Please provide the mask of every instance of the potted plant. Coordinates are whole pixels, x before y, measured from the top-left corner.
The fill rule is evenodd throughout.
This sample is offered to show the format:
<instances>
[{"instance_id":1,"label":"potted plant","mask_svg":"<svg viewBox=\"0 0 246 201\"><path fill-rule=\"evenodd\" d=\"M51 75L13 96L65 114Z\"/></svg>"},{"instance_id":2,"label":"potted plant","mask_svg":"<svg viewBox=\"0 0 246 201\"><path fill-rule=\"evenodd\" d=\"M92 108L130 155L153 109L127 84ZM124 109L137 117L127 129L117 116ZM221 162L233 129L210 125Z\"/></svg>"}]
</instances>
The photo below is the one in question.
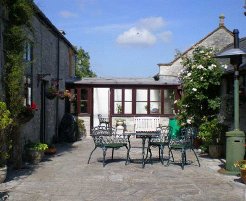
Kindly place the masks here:
<instances>
[{"instance_id":1,"label":"potted plant","mask_svg":"<svg viewBox=\"0 0 246 201\"><path fill-rule=\"evenodd\" d=\"M243 182L246 184L246 160L242 160L240 161L236 161L238 162L234 163L234 166L239 168L240 170L241 175L240 173L240 175Z\"/></svg>"},{"instance_id":2,"label":"potted plant","mask_svg":"<svg viewBox=\"0 0 246 201\"><path fill-rule=\"evenodd\" d=\"M78 132L77 140L79 140L84 136L86 135L86 129L84 124L84 120L80 119L77 119L78 130L77 134Z\"/></svg>"},{"instance_id":3,"label":"potted plant","mask_svg":"<svg viewBox=\"0 0 246 201\"><path fill-rule=\"evenodd\" d=\"M49 145L48 147L44 152L45 155L51 155L55 154L57 150L54 144Z\"/></svg>"},{"instance_id":4,"label":"potted plant","mask_svg":"<svg viewBox=\"0 0 246 201\"><path fill-rule=\"evenodd\" d=\"M218 158L221 157L223 149L223 143L222 139L223 135L225 132L225 126L219 122L218 118L214 118L210 120L206 119L200 126L198 135L201 139L203 143L203 149L208 152L210 157L214 158Z\"/></svg>"},{"instance_id":5,"label":"potted plant","mask_svg":"<svg viewBox=\"0 0 246 201\"><path fill-rule=\"evenodd\" d=\"M46 91L45 95L48 99L52 100L53 99L57 96L58 92L57 90L54 86L50 86Z\"/></svg>"},{"instance_id":6,"label":"potted plant","mask_svg":"<svg viewBox=\"0 0 246 201\"><path fill-rule=\"evenodd\" d=\"M35 143L30 141L25 145L24 150L25 148L26 157L27 161L33 164L37 164L42 160L44 153L45 150L48 149L48 145L44 143L39 143L41 142Z\"/></svg>"},{"instance_id":7,"label":"potted plant","mask_svg":"<svg viewBox=\"0 0 246 201\"><path fill-rule=\"evenodd\" d=\"M6 161L9 155L8 154L7 144L6 139L6 128L12 123L12 119L10 117L10 113L8 109L7 111L7 107L5 103L0 101L0 183L4 182L5 179L7 174L7 170Z\"/></svg>"}]
</instances>

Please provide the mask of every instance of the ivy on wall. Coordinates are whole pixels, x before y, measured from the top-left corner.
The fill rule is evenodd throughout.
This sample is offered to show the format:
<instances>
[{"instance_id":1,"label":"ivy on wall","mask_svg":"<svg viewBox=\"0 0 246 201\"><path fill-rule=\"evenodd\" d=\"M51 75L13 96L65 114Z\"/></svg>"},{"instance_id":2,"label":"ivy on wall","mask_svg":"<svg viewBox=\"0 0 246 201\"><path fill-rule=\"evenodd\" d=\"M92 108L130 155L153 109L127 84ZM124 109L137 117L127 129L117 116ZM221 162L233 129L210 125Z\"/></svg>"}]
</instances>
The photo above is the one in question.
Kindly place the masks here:
<instances>
[{"instance_id":1,"label":"ivy on wall","mask_svg":"<svg viewBox=\"0 0 246 201\"><path fill-rule=\"evenodd\" d=\"M23 27L31 27L30 22L31 17L33 13L32 5L30 0L3 0L4 5L5 5L8 12L8 18L4 34L4 39L5 61L4 72L5 88L6 102L9 109L13 118L16 119L23 109L23 87L24 87L23 83L24 67L23 58L24 50L23 46L26 39L26 34L25 36Z\"/></svg>"},{"instance_id":2,"label":"ivy on wall","mask_svg":"<svg viewBox=\"0 0 246 201\"><path fill-rule=\"evenodd\" d=\"M23 60L24 48L24 42L28 39L24 31L26 27L32 30L31 25L31 18L34 12L33 11L32 0L0 0L0 2L7 11L7 18L4 31L4 56L5 62L3 76L5 91L5 100L8 108L11 114L11 118L13 119L13 123L11 133L11 138L10 140L13 144L13 150L12 157L15 162L14 166L17 168L21 168L22 156L21 158L22 151L21 153L22 148L20 131L20 127L23 122L19 119L24 110L23 102L24 96L23 97L24 84L23 80L25 68L25 65Z\"/></svg>"}]
</instances>

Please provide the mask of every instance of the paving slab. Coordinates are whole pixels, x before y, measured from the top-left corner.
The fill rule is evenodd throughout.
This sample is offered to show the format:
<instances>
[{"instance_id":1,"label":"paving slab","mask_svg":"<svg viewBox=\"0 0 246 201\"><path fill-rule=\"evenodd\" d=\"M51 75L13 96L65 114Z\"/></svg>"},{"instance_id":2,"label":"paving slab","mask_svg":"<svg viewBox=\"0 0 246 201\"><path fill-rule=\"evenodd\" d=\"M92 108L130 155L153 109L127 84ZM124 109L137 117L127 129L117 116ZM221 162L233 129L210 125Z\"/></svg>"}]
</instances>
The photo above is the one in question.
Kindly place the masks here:
<instances>
[{"instance_id":1,"label":"paving slab","mask_svg":"<svg viewBox=\"0 0 246 201\"><path fill-rule=\"evenodd\" d=\"M102 151L99 147L93 154L89 165L87 163L88 157L94 146L91 138L86 138L81 141L70 144L61 144L57 145L58 152L53 156L46 156L40 164L34 166L26 165L22 170L9 170L7 179L4 183L0 184L0 200L17 201L94 201L104 200L109 201L117 200L136 201L161 201L165 200L176 201L196 200L203 201L242 201L246 200L246 187L242 182L238 176L221 175L218 171L225 161L216 159L200 156L201 167L199 167L192 152L188 152L187 159L192 162L182 170L180 164L180 152L174 152L175 162L166 167L162 165L158 159L158 152L157 148L152 151L154 160L153 164L147 163L143 170L141 163L141 141L138 139L133 140L133 147L130 154L132 161L129 165L125 165L126 151L124 147L114 151L114 160L111 160L111 154L110 150L107 151L106 166L102 166ZM167 154L167 150L163 151Z\"/></svg>"}]
</instances>

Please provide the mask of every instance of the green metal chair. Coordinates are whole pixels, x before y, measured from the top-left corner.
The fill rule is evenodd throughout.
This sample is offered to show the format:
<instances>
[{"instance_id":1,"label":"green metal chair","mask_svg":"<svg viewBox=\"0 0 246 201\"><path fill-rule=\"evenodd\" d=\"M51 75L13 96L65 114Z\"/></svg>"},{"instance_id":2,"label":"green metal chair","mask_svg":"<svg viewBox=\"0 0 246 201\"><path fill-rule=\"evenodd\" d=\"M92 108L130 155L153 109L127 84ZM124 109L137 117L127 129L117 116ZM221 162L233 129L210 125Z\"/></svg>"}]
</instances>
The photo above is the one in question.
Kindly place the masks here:
<instances>
[{"instance_id":1,"label":"green metal chair","mask_svg":"<svg viewBox=\"0 0 246 201\"><path fill-rule=\"evenodd\" d=\"M114 155L114 150L122 147L126 147L127 151L126 165L129 157L128 139L126 135L122 134L117 134L115 128L102 126L97 126L92 129L92 133L91 135L94 141L95 146L91 153L90 154L88 161L88 165L89 164L91 157L93 153L98 147L102 149L103 151L103 168L106 164L105 161L106 153L107 149L111 148L112 150L112 160Z\"/></svg>"},{"instance_id":2,"label":"green metal chair","mask_svg":"<svg viewBox=\"0 0 246 201\"><path fill-rule=\"evenodd\" d=\"M184 169L184 165L188 163L187 162L186 151L189 150L193 151L199 166L200 168L200 163L197 155L193 147L193 141L196 136L197 132L196 128L192 127L188 127L184 128L181 128L180 136L179 136L176 138L170 138L169 147L169 152L168 165L169 165L171 157L172 157L174 163L174 158L172 152L172 150L177 150L181 152L181 165L182 169Z\"/></svg>"},{"instance_id":3,"label":"green metal chair","mask_svg":"<svg viewBox=\"0 0 246 201\"><path fill-rule=\"evenodd\" d=\"M148 146L147 152L151 153L149 158L151 162L151 164L153 164L152 157L151 147L158 147L159 149L159 159L164 166L164 150L165 146L169 148L170 138L170 137L172 133L172 128L169 126L161 126L163 127L158 127L157 130L160 133L159 136L150 139Z\"/></svg>"}]
</instances>

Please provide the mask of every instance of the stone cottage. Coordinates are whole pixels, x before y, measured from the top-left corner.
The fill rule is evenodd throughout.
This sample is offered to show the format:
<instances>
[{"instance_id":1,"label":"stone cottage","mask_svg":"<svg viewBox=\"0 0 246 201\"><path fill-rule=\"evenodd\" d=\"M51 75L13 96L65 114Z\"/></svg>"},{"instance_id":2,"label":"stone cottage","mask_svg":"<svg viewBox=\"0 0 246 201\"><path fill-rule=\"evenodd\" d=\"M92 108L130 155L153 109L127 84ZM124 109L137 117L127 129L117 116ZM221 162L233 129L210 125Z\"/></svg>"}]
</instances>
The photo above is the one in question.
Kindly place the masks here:
<instances>
[{"instance_id":1,"label":"stone cottage","mask_svg":"<svg viewBox=\"0 0 246 201\"><path fill-rule=\"evenodd\" d=\"M51 100L46 97L46 93L49 87L57 88L60 91L64 91L66 86L66 81L75 75L75 65L76 51L73 45L69 42L61 31L52 24L52 23L37 6L33 3L34 11L35 9L34 15L31 20L33 31L31 32L25 29L28 40L25 42L24 53L23 57L27 67L25 73L23 86L25 86L25 96L24 105L29 105L33 102L37 105L38 109L35 113L34 117L22 127L22 131L23 143L28 140L45 142L50 144L54 136L58 136L58 128L65 111L65 101L58 98ZM0 71L4 65L3 52L3 34L4 24L7 23L5 15L4 17L4 12L0 11ZM0 90L3 90L1 86Z\"/></svg>"}]
</instances>

